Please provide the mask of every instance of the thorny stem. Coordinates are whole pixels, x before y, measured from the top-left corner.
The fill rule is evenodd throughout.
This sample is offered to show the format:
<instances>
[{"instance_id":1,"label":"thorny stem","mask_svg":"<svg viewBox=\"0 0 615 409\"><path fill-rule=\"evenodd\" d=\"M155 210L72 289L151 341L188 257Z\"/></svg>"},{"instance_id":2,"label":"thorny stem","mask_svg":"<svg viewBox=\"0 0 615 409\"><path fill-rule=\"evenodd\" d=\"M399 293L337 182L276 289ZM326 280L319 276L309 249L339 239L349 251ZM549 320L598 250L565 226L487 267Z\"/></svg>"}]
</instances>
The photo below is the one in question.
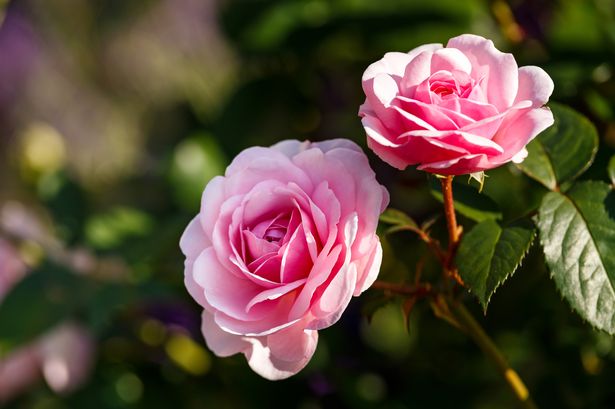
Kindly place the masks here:
<instances>
[{"instance_id":1,"label":"thorny stem","mask_svg":"<svg viewBox=\"0 0 615 409\"><path fill-rule=\"evenodd\" d=\"M446 306L443 318L462 330L470 336L483 352L495 365L514 395L525 409L539 409L530 396L528 389L515 370L511 368L503 355L472 315L460 301L456 300L452 294L443 297L427 283L418 282L411 286L380 281L375 281L372 288L394 293L413 299L421 297L433 297L433 300L442 300ZM441 262L446 277L451 277L459 284L463 286L464 284L454 265L454 256L461 237L462 229L457 223L454 206L452 187L452 176L445 176L441 181L445 213L449 239L449 244L446 253L440 248L439 243L431 238L428 233L420 229L411 229L419 234L420 238L426 242Z\"/></svg>"},{"instance_id":2,"label":"thorny stem","mask_svg":"<svg viewBox=\"0 0 615 409\"><path fill-rule=\"evenodd\" d=\"M524 409L538 409L531 397L527 388L515 370L511 368L503 355L499 350L495 344L472 315L461 302L454 301L450 304L453 308L455 317L463 330L470 336L497 368L499 372Z\"/></svg>"}]
</instances>

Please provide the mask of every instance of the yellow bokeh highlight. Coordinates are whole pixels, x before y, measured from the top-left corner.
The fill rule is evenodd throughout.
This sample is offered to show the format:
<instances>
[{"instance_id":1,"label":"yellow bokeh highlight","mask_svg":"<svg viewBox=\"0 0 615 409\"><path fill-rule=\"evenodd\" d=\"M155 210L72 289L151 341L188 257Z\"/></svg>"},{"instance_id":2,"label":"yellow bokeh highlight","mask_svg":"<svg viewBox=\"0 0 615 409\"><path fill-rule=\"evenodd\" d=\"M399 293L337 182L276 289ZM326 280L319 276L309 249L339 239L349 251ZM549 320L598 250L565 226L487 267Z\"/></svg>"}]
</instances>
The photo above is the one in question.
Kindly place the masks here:
<instances>
[{"instance_id":1,"label":"yellow bokeh highlight","mask_svg":"<svg viewBox=\"0 0 615 409\"><path fill-rule=\"evenodd\" d=\"M44 123L32 123L25 129L21 135L22 157L22 164L26 171L40 174L51 173L60 169L66 164L66 149L64 139L58 131L49 125Z\"/></svg>"},{"instance_id":2,"label":"yellow bokeh highlight","mask_svg":"<svg viewBox=\"0 0 615 409\"><path fill-rule=\"evenodd\" d=\"M142 341L146 344L152 346L157 346L161 345L164 341L166 337L166 329L164 325L159 321L154 319L148 319L140 326L139 331L139 336Z\"/></svg>"},{"instance_id":3,"label":"yellow bokeh highlight","mask_svg":"<svg viewBox=\"0 0 615 409\"><path fill-rule=\"evenodd\" d=\"M187 372L194 375L202 375L208 372L211 367L211 359L209 353L200 345L187 336L182 334L177 334L170 337L165 345L165 349L170 359L181 368Z\"/></svg>"}]
</instances>

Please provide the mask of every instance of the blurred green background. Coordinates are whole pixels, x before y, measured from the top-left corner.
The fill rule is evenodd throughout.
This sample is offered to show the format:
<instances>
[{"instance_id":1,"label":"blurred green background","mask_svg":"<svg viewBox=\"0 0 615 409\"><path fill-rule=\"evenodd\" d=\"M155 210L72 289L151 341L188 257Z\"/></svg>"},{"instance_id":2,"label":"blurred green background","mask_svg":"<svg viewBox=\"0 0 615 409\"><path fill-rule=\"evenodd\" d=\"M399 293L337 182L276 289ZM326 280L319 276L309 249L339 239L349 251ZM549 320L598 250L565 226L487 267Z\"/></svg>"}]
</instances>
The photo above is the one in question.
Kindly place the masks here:
<instances>
[{"instance_id":1,"label":"blurred green background","mask_svg":"<svg viewBox=\"0 0 615 409\"><path fill-rule=\"evenodd\" d=\"M496 372L471 341L446 323L435 318L427 305L417 304L406 329L399 300L371 291L353 301L339 323L321 332L317 354L305 370L288 380L269 383L250 371L242 355L220 360L206 350L199 328L200 309L183 288L183 258L178 247L179 235L198 210L201 190L240 150L253 145L269 145L286 138L318 140L341 137L366 145L357 110L363 99L361 80L363 69L389 51L406 51L424 43L441 42L461 33L475 33L493 39L499 49L515 53L519 65L540 65L556 82L552 99L572 106L592 118L601 135L601 150L586 177L606 180L606 163L615 150L615 0L503 1L465 0L310 0L288 1L256 0L82 0L3 0L0 33L0 225L2 237L32 272L8 294L0 311L0 347L7 357L60 323L70 321L84 327L94 341L91 371L73 392L56 394L37 372L27 387L4 402L8 408L301 408L515 408L515 404ZM541 252L534 247L520 270L495 295L485 318L472 297L466 300L528 385L542 408L615 408L615 347L610 336L594 331L573 314L548 277ZM379 179L391 191L392 205L425 222L440 211L440 205L430 194L426 176L413 170L398 172L371 155ZM508 166L489 172L485 190L510 218L536 205L543 188ZM406 280L426 249L407 232L384 238L385 258L381 278L394 281ZM435 232L444 231L441 219L436 221ZM1 376L20 376L18 369Z\"/></svg>"}]
</instances>

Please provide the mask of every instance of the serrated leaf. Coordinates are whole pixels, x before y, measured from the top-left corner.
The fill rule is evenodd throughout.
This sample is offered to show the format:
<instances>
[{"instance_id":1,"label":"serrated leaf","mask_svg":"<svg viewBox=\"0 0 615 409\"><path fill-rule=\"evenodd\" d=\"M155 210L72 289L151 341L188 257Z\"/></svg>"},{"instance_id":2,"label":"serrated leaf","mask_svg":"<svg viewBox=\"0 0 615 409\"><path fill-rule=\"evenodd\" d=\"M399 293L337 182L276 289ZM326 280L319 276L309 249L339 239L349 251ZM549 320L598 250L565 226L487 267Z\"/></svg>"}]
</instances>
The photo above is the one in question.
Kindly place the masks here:
<instances>
[{"instance_id":1,"label":"serrated leaf","mask_svg":"<svg viewBox=\"0 0 615 409\"><path fill-rule=\"evenodd\" d=\"M613 155L610 160L607 167L608 174L612 184L615 185L615 155Z\"/></svg>"},{"instance_id":2,"label":"serrated leaf","mask_svg":"<svg viewBox=\"0 0 615 409\"><path fill-rule=\"evenodd\" d=\"M587 118L570 108L553 102L550 106L554 116L555 123L536 137L527 147L529 153L527 158L521 163L517 165L519 169L551 190L555 190L563 183L572 181L585 171L592 163L598 148L598 135L594 126Z\"/></svg>"},{"instance_id":3,"label":"serrated leaf","mask_svg":"<svg viewBox=\"0 0 615 409\"><path fill-rule=\"evenodd\" d=\"M495 291L506 279L512 275L520 264L532 243L535 233L532 223L526 220L521 221L503 228L493 220L486 220L476 225L466 234L462 238L455 260L458 271L464 282L472 293L478 298L485 312L491 297Z\"/></svg>"},{"instance_id":4,"label":"serrated leaf","mask_svg":"<svg viewBox=\"0 0 615 409\"><path fill-rule=\"evenodd\" d=\"M80 294L79 288L79 278L59 267L49 264L44 265L32 272L17 284L6 296L0 304L0 343L6 348L13 348L40 335L64 319L73 311L76 304L76 294Z\"/></svg>"},{"instance_id":5,"label":"serrated leaf","mask_svg":"<svg viewBox=\"0 0 615 409\"><path fill-rule=\"evenodd\" d=\"M490 198L483 193L481 193L474 187L464 183L453 183L454 202L455 210L469 219L479 222L490 219L494 220L502 218L502 214L496 203ZM443 198L440 183L436 180L432 178L431 185L431 193L438 201L443 202Z\"/></svg>"},{"instance_id":6,"label":"serrated leaf","mask_svg":"<svg viewBox=\"0 0 615 409\"><path fill-rule=\"evenodd\" d=\"M559 290L577 312L594 326L611 334L615 334L615 195L611 186L603 182L589 181L576 184L565 195L558 192L550 192L543 198L538 214L538 224L540 239L551 274Z\"/></svg>"}]
</instances>

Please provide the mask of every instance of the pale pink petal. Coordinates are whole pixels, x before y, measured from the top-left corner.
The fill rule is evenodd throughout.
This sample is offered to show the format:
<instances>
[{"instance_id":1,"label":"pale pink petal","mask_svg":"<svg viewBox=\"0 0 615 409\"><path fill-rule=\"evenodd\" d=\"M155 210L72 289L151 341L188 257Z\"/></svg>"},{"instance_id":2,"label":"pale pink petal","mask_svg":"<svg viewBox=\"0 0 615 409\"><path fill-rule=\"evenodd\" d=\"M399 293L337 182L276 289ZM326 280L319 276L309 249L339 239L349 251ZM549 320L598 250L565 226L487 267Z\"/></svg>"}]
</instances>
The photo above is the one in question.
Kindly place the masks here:
<instances>
[{"instance_id":1,"label":"pale pink petal","mask_svg":"<svg viewBox=\"0 0 615 409\"><path fill-rule=\"evenodd\" d=\"M442 48L434 52L431 61L431 71L435 72L443 70L446 71L452 71L456 70L471 74L472 66L470 62L463 52L455 48Z\"/></svg>"},{"instance_id":2,"label":"pale pink petal","mask_svg":"<svg viewBox=\"0 0 615 409\"><path fill-rule=\"evenodd\" d=\"M308 277L308 280L303 287L289 313L290 319L300 319L308 310L316 289L326 281L337 263L342 252L342 245L338 245L332 248L332 242L326 245L313 267Z\"/></svg>"},{"instance_id":3,"label":"pale pink petal","mask_svg":"<svg viewBox=\"0 0 615 409\"><path fill-rule=\"evenodd\" d=\"M512 162L516 163L517 164L522 163L527 157L529 153L527 149L525 148L524 148L516 154L511 158Z\"/></svg>"},{"instance_id":4,"label":"pale pink petal","mask_svg":"<svg viewBox=\"0 0 615 409\"><path fill-rule=\"evenodd\" d=\"M202 195L201 204L201 212L199 216L201 225L207 237L211 240L213 233L213 229L217 220L220 209L226 198L224 189L225 179L220 176L216 176L207 184Z\"/></svg>"},{"instance_id":5,"label":"pale pink petal","mask_svg":"<svg viewBox=\"0 0 615 409\"><path fill-rule=\"evenodd\" d=\"M547 103L554 89L554 83L548 74L541 68L534 66L524 66L519 68L519 87L515 102L519 102L525 100L531 101L533 107L540 107Z\"/></svg>"},{"instance_id":6,"label":"pale pink petal","mask_svg":"<svg viewBox=\"0 0 615 409\"><path fill-rule=\"evenodd\" d=\"M512 54L503 53L496 48L492 41L476 35L466 34L448 40L447 47L458 49L465 54L473 65L474 70L480 71L485 70L487 74L484 84L488 101L501 111L511 106L517 94L518 84L518 69L517 64Z\"/></svg>"},{"instance_id":7,"label":"pale pink petal","mask_svg":"<svg viewBox=\"0 0 615 409\"><path fill-rule=\"evenodd\" d=\"M316 330L326 328L338 321L351 299L355 289L357 280L357 273L356 266L353 262L339 270L327 284L318 301L312 306L311 311L315 319L309 324L308 328Z\"/></svg>"},{"instance_id":8,"label":"pale pink petal","mask_svg":"<svg viewBox=\"0 0 615 409\"><path fill-rule=\"evenodd\" d=\"M250 301L246 307L246 312L248 312L256 305L265 301L270 300L274 300L279 298L294 290L302 285L306 282L306 279L300 279L277 287L262 291L258 294Z\"/></svg>"},{"instance_id":9,"label":"pale pink petal","mask_svg":"<svg viewBox=\"0 0 615 409\"><path fill-rule=\"evenodd\" d=\"M215 322L212 314L205 309L202 314L202 325L201 327L204 338L208 348L218 356L225 357L233 355L237 353L243 352L251 347L250 343L244 340L242 336L228 333L222 330Z\"/></svg>"},{"instance_id":10,"label":"pale pink petal","mask_svg":"<svg viewBox=\"0 0 615 409\"><path fill-rule=\"evenodd\" d=\"M288 243L286 243L283 250L283 254L280 267L280 282L289 283L303 279L310 271L312 265L312 261L304 232L303 226L298 227Z\"/></svg>"},{"instance_id":11,"label":"pale pink petal","mask_svg":"<svg viewBox=\"0 0 615 409\"><path fill-rule=\"evenodd\" d=\"M308 141L303 141L303 142L296 140L285 140L277 143L271 146L271 149L278 151L282 153L289 158L291 158L302 151L310 148L312 144Z\"/></svg>"},{"instance_id":12,"label":"pale pink petal","mask_svg":"<svg viewBox=\"0 0 615 409\"><path fill-rule=\"evenodd\" d=\"M355 192L355 188L354 183L350 183L353 178L347 172L343 164L332 158L326 157L324 153L318 149L311 149L301 153L294 158L295 164L305 170L312 182L313 186L318 186L321 182L326 181L330 189L335 195L341 207L340 214L346 214L353 210L348 204L354 202ZM329 223L336 223L336 220L329 220ZM324 211L329 210L321 208Z\"/></svg>"},{"instance_id":13,"label":"pale pink petal","mask_svg":"<svg viewBox=\"0 0 615 409\"><path fill-rule=\"evenodd\" d=\"M272 334L282 329L293 325L305 317L302 316L294 319L289 318L289 312L296 298L296 291L292 291L279 298L270 300L265 300L255 305L251 308L250 315L256 318L252 320L238 319L230 316L221 311L214 311L214 319L217 325L223 330L228 333L250 337L258 337Z\"/></svg>"},{"instance_id":14,"label":"pale pink petal","mask_svg":"<svg viewBox=\"0 0 615 409\"><path fill-rule=\"evenodd\" d=\"M249 230L244 230L242 233L246 241L249 254L250 258L254 260L267 254L273 253L277 253L279 247L276 243L265 240L256 236Z\"/></svg>"},{"instance_id":15,"label":"pale pink petal","mask_svg":"<svg viewBox=\"0 0 615 409\"><path fill-rule=\"evenodd\" d=\"M202 226L200 222L200 214L191 220L180 239L180 248L183 254L186 256L187 260L194 260L204 248L211 246L211 242L205 234Z\"/></svg>"},{"instance_id":16,"label":"pale pink petal","mask_svg":"<svg viewBox=\"0 0 615 409\"><path fill-rule=\"evenodd\" d=\"M203 288L207 303L215 309L224 311L233 317L240 319L256 319L253 314L246 313L245 308L248 304L262 289L256 284L249 280L239 278L234 275L229 273L219 262L212 247L203 251L196 260L193 267L193 277L195 282Z\"/></svg>"},{"instance_id":17,"label":"pale pink petal","mask_svg":"<svg viewBox=\"0 0 615 409\"><path fill-rule=\"evenodd\" d=\"M431 61L433 53L432 51L423 51L414 58L411 63L407 65L405 72L399 86L401 91L401 94L405 96L410 96L413 94L415 87L416 87L429 77L432 72L431 67Z\"/></svg>"},{"instance_id":18,"label":"pale pink petal","mask_svg":"<svg viewBox=\"0 0 615 409\"><path fill-rule=\"evenodd\" d=\"M272 355L279 360L289 362L301 362L311 357L315 351L317 340L316 331L305 329L306 324L305 320L279 331L268 336L266 340Z\"/></svg>"},{"instance_id":19,"label":"pale pink petal","mask_svg":"<svg viewBox=\"0 0 615 409\"><path fill-rule=\"evenodd\" d=\"M364 257L366 264L358 266L357 271L363 273L358 278L356 287L353 295L358 296L370 287L377 278L381 265L383 252L378 236L374 235L372 240L373 244L372 250L368 255Z\"/></svg>"},{"instance_id":20,"label":"pale pink petal","mask_svg":"<svg viewBox=\"0 0 615 409\"><path fill-rule=\"evenodd\" d=\"M185 262L184 279L184 283L189 293L198 304L204 307L207 303L205 299L204 290L202 286L198 285L194 279L193 273L193 267L194 261L192 260L189 262L187 258ZM195 260L199 257L197 256Z\"/></svg>"},{"instance_id":21,"label":"pale pink petal","mask_svg":"<svg viewBox=\"0 0 615 409\"><path fill-rule=\"evenodd\" d=\"M354 142L348 139L338 138L318 142L314 142L311 146L315 148L320 149L323 153L327 153L332 150L337 149L345 149L353 151L360 153L364 156L363 150Z\"/></svg>"},{"instance_id":22,"label":"pale pink petal","mask_svg":"<svg viewBox=\"0 0 615 409\"><path fill-rule=\"evenodd\" d=\"M492 139L502 146L504 153L491 159L494 167L498 165L506 162L519 153L529 142L541 132L553 124L554 120L552 112L547 108L538 108L525 111L521 111L520 117L512 118L508 124L503 124L502 128Z\"/></svg>"},{"instance_id":23,"label":"pale pink petal","mask_svg":"<svg viewBox=\"0 0 615 409\"><path fill-rule=\"evenodd\" d=\"M531 103L527 99L514 104L514 105L508 110L498 114L464 126L461 130L467 133L471 133L485 138L492 139L495 134L500 128L506 116L511 114L509 113L514 110L524 109L530 107Z\"/></svg>"},{"instance_id":24,"label":"pale pink petal","mask_svg":"<svg viewBox=\"0 0 615 409\"><path fill-rule=\"evenodd\" d=\"M397 95L399 91L398 86L396 82L390 75L386 74L379 74L372 79L372 88L374 96L378 99L378 102L386 108L390 105L393 100Z\"/></svg>"},{"instance_id":25,"label":"pale pink petal","mask_svg":"<svg viewBox=\"0 0 615 409\"><path fill-rule=\"evenodd\" d=\"M365 71L362 77L362 81L365 82L374 78L380 74L388 74L400 78L404 75L405 69L409 62L414 58L413 54L397 52L389 52L384 55L382 59L370 65Z\"/></svg>"},{"instance_id":26,"label":"pale pink petal","mask_svg":"<svg viewBox=\"0 0 615 409\"><path fill-rule=\"evenodd\" d=\"M248 340L252 345L252 349L245 352L246 357L251 368L257 373L263 377L270 380L278 380L285 379L295 374L304 368L311 358L316 348L318 337L317 331L306 331L306 336L310 339L301 345L306 345L305 354L301 360L295 361L287 361L277 358L266 344L261 338L249 338Z\"/></svg>"}]
</instances>

